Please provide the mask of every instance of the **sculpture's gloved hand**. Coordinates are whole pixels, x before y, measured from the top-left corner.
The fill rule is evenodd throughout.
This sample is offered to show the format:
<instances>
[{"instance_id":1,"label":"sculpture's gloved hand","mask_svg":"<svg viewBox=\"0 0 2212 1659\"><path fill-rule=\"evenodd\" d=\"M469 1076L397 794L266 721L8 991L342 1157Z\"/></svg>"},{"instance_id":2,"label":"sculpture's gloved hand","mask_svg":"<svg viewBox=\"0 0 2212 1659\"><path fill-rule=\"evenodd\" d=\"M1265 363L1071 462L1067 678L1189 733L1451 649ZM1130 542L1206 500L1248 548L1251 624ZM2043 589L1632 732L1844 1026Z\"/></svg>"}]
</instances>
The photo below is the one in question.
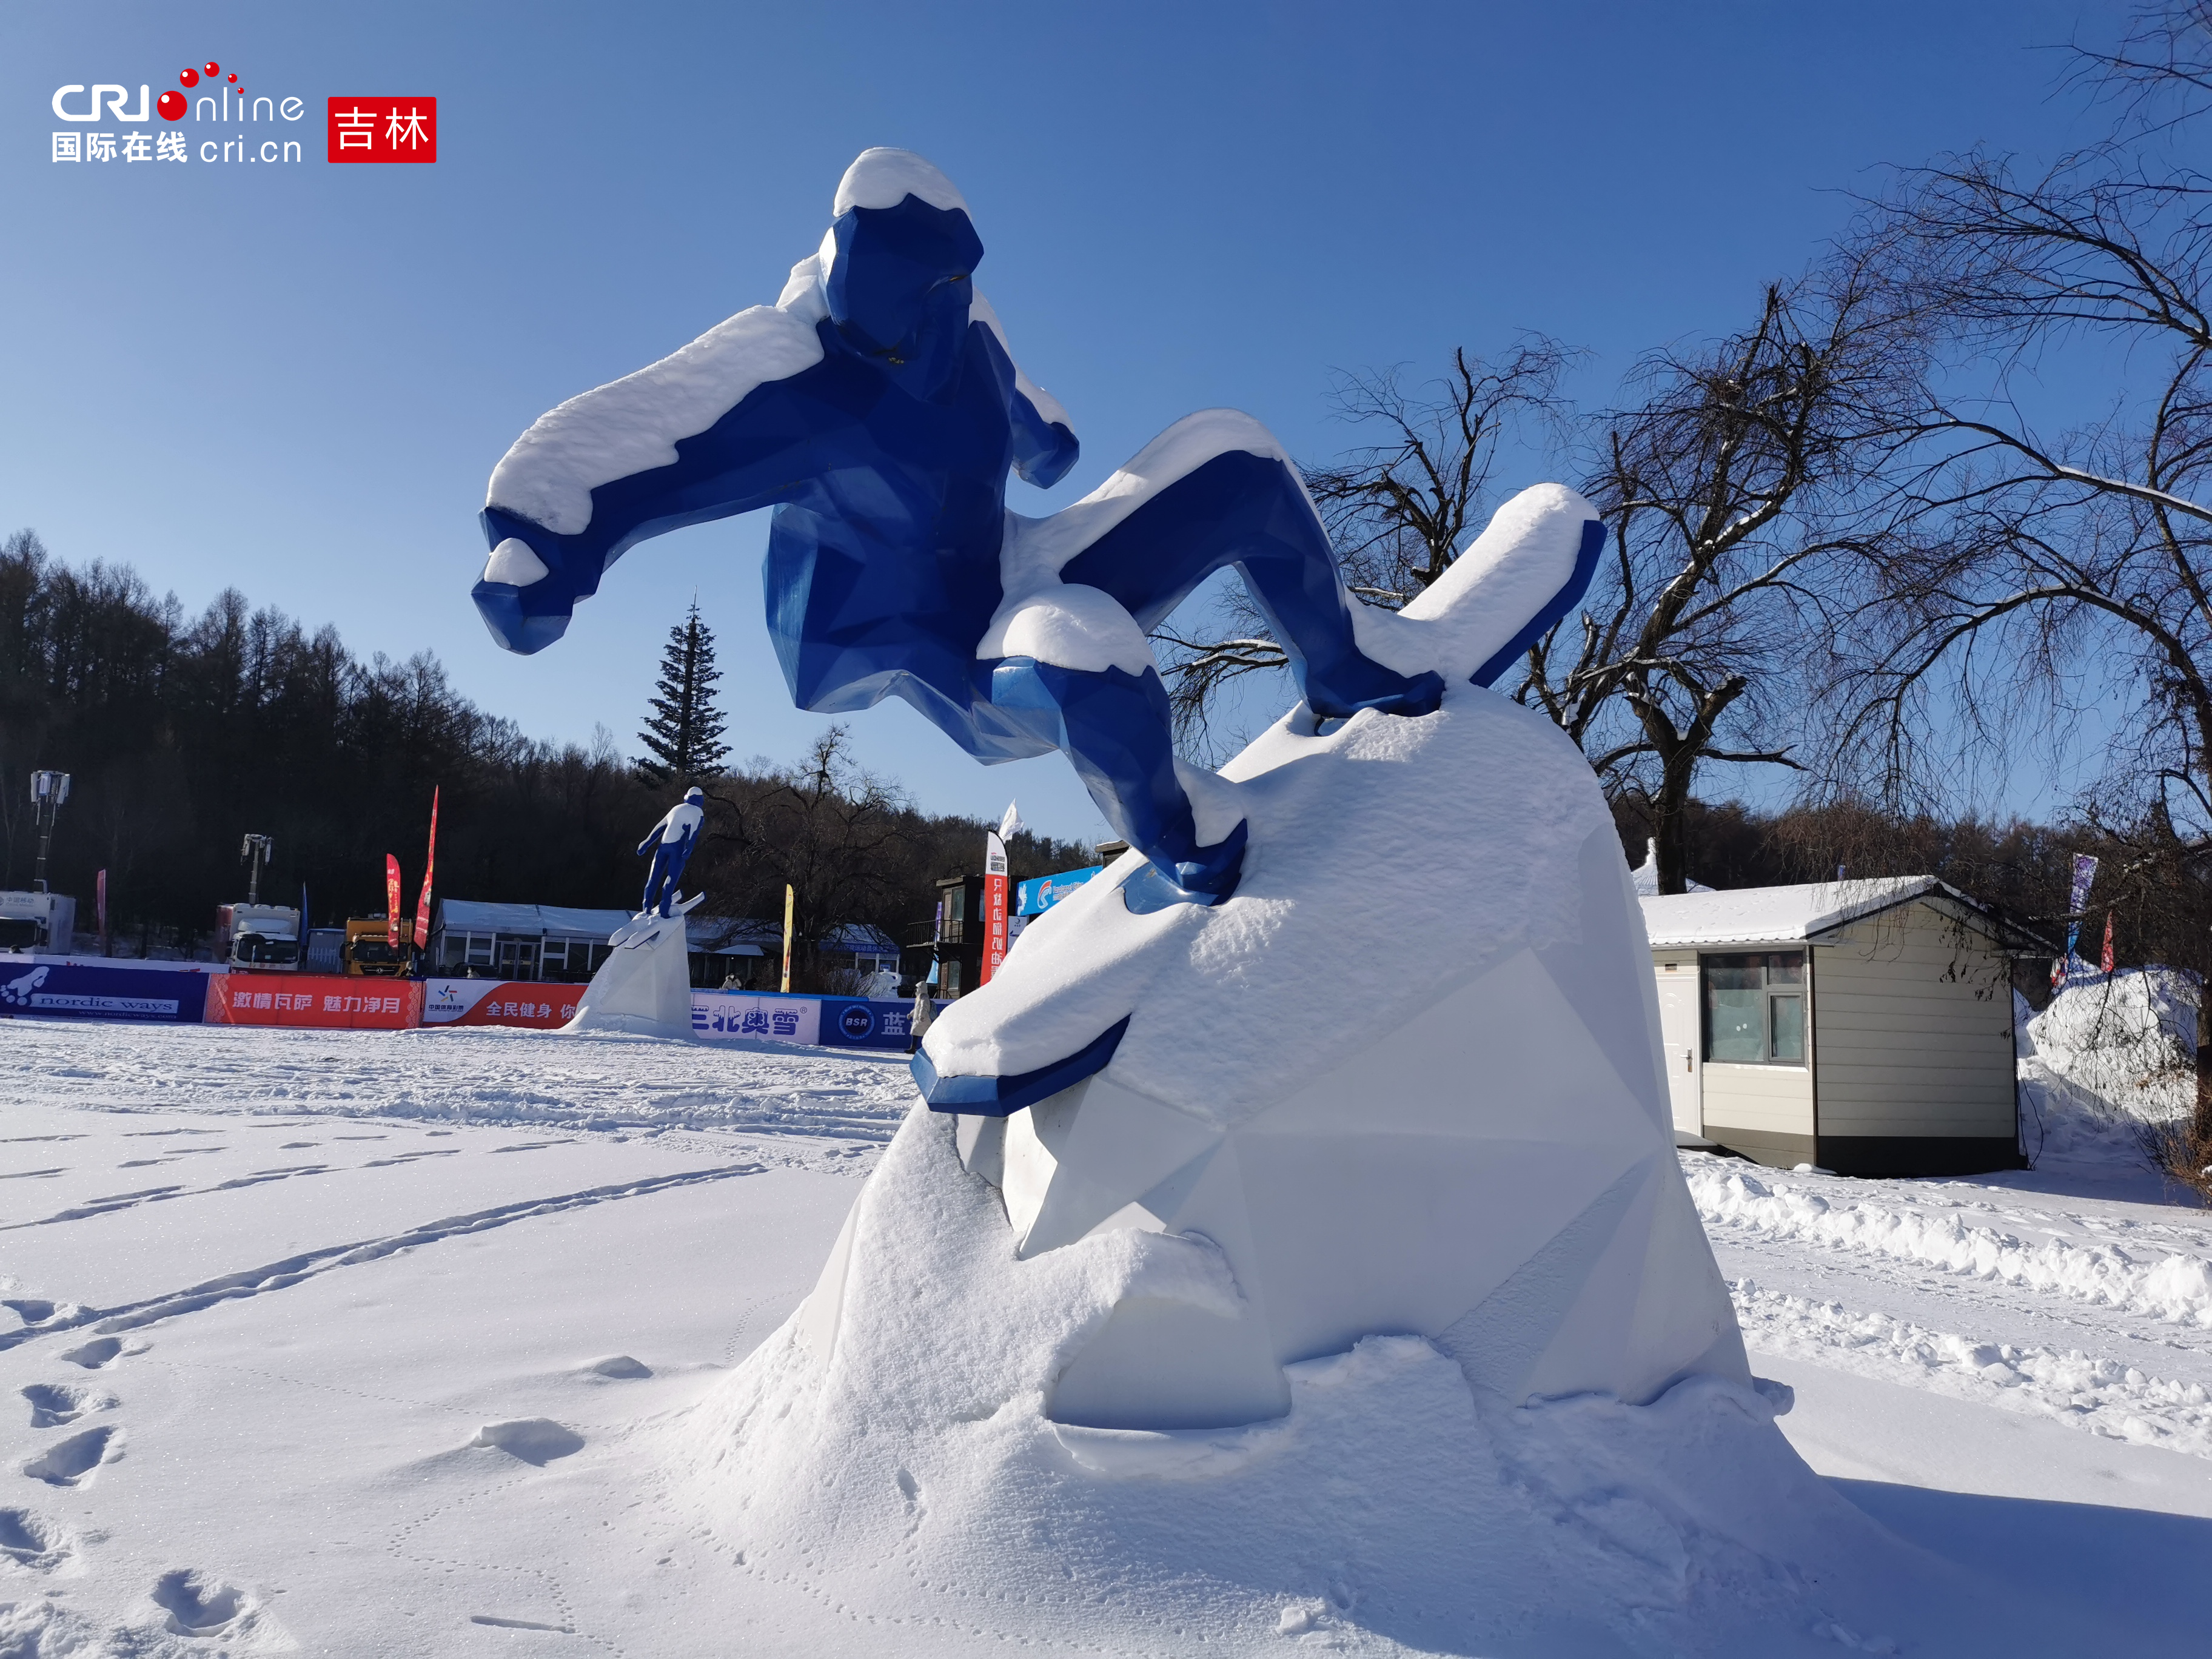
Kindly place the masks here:
<instances>
[{"instance_id":1,"label":"sculpture's gloved hand","mask_svg":"<svg viewBox=\"0 0 2212 1659\"><path fill-rule=\"evenodd\" d=\"M481 515L491 552L482 576L471 594L495 640L505 649L525 654L535 653L559 639L566 629L580 589L566 567L557 538L541 527L492 507Z\"/></svg>"}]
</instances>

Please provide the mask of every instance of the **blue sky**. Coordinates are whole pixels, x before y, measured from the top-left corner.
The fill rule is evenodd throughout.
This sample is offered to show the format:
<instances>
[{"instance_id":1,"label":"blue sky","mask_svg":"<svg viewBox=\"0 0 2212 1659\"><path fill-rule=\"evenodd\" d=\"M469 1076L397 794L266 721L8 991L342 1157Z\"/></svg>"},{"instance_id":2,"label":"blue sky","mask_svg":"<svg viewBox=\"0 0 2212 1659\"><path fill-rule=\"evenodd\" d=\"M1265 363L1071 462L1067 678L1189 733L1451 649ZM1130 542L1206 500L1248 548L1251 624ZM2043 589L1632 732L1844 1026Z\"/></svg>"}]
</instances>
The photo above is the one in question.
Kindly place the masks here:
<instances>
[{"instance_id":1,"label":"blue sky","mask_svg":"<svg viewBox=\"0 0 2212 1659\"><path fill-rule=\"evenodd\" d=\"M432 649L468 695L536 735L585 740L602 723L633 750L662 637L695 594L721 641L726 708L738 754L795 758L826 721L790 708L759 617L763 516L696 527L633 550L558 647L528 659L495 648L466 597L484 556L475 519L489 471L517 434L553 403L661 356L740 307L773 300L789 266L818 242L843 166L868 144L909 146L942 166L969 199L988 251L979 273L1028 371L1071 410L1085 454L1054 492L1013 486L1018 510L1040 512L1081 495L1173 418L1209 404L1249 410L1303 456L1327 457L1352 441L1323 403L1331 370L1403 362L1419 369L1534 328L1592 351L1577 390L1600 404L1639 349L1730 327L1769 276L1798 268L1887 164L1977 143L2047 155L2090 135L2075 104L2051 94L2068 34L2109 33L2113 12L2077 4L1359 4L870 5L386 3L372 7L121 3L9 9L0 36L0 193L10 231L0 283L10 347L0 408L0 530L30 525L65 559L126 561L194 611L226 585L394 657ZM302 165L54 164L52 91L68 82L173 87L178 69L214 58L256 94L305 100ZM1057 757L985 770L899 704L848 717L861 758L933 809L996 815L1012 794L1039 830L1088 838L1103 825ZM321 161L324 99L386 93L438 98L441 155L434 167L331 167Z\"/></svg>"}]
</instances>

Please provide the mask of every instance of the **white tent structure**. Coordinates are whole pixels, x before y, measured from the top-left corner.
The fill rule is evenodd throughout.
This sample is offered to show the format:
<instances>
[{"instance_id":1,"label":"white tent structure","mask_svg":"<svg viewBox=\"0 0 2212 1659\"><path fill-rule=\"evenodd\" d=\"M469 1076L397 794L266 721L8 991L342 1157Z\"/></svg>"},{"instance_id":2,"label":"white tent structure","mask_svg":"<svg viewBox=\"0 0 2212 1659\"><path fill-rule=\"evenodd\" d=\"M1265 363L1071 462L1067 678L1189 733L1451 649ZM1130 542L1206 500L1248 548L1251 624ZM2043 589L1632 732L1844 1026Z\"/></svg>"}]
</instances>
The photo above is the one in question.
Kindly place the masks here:
<instances>
[{"instance_id":1,"label":"white tent structure","mask_svg":"<svg viewBox=\"0 0 2212 1659\"><path fill-rule=\"evenodd\" d=\"M1660 890L1656 839L1647 839L1644 860L1631 872L1633 890L1639 899L1658 896ZM1686 890L1693 893L1711 892L1714 890L1705 884L1691 879L1686 883Z\"/></svg>"}]
</instances>

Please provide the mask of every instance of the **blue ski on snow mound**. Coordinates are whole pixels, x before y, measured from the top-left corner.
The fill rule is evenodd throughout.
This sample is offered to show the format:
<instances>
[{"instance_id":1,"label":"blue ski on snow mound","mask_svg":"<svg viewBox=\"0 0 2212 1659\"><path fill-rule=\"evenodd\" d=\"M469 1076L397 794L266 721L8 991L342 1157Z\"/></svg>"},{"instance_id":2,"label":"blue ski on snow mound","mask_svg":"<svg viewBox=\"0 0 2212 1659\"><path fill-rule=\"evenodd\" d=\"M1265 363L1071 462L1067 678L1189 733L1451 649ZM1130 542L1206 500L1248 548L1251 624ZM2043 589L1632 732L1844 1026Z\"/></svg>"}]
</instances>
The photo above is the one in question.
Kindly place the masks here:
<instances>
[{"instance_id":1,"label":"blue ski on snow mound","mask_svg":"<svg viewBox=\"0 0 2212 1659\"><path fill-rule=\"evenodd\" d=\"M1003 1117L1048 1098L1106 1067L1130 1024L1126 1016L1070 1056L1030 1073L1007 1076L940 1074L925 1050L917 1050L910 1063L910 1069L931 1110L954 1114Z\"/></svg>"}]
</instances>

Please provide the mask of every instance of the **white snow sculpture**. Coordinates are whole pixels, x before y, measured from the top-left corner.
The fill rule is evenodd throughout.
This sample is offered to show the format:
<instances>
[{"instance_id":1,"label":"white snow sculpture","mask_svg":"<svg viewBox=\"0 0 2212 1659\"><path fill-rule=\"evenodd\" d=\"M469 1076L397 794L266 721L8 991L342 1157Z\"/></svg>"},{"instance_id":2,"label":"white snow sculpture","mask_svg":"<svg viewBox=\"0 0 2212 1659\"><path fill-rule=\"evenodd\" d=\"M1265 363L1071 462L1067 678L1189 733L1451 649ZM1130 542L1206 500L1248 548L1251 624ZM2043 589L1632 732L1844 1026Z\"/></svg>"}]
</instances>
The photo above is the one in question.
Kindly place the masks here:
<instances>
[{"instance_id":1,"label":"white snow sculpture","mask_svg":"<svg viewBox=\"0 0 2212 1659\"><path fill-rule=\"evenodd\" d=\"M1252 852L1231 902L1131 913L1121 888L1145 866L1133 853L1031 924L990 985L959 1001L932 1027L924 1047L939 1074L1021 1075L1073 1054L1126 1015L1127 1030L1103 1071L1009 1118L960 1120L962 1162L1000 1187L1018 1255L1027 1260L1117 1229L1185 1234L1205 1240L1222 1269L1206 1294L1129 1294L1050 1382L1047 1414L1071 1425L1149 1430L1213 1428L1280 1415L1290 1401L1282 1368L1385 1333L1424 1335L1455 1358L1477 1390L1510 1402L1592 1391L1642 1402L1692 1373L1748 1381L1741 1338L1674 1153L1645 933L1610 815L1584 760L1553 724L1492 693L1462 685L1428 718L1362 714L1325 732L1302 706L1225 768L1201 809L1249 817ZM834 1334L842 1250L803 1320Z\"/></svg>"},{"instance_id":2,"label":"white snow sculpture","mask_svg":"<svg viewBox=\"0 0 2212 1659\"><path fill-rule=\"evenodd\" d=\"M561 1030L572 1033L592 1030L611 1030L672 1037L690 1037L692 1027L686 917L706 896L702 893L675 905L667 918L650 910L639 913L610 935L611 952L588 984L574 1018Z\"/></svg>"}]
</instances>

